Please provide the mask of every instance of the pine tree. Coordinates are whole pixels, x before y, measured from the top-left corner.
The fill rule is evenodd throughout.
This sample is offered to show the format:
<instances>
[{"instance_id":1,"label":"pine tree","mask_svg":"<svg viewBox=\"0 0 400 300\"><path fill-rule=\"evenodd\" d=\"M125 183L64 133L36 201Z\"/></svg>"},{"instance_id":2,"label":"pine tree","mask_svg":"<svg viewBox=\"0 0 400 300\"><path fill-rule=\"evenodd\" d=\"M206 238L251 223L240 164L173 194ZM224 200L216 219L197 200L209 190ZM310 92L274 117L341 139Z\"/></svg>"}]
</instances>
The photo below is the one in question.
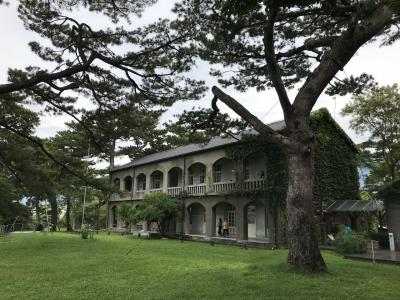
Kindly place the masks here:
<instances>
[{"instance_id":1,"label":"pine tree","mask_svg":"<svg viewBox=\"0 0 400 300\"><path fill-rule=\"evenodd\" d=\"M400 21L400 6L398 1L385 0L377 1L336 0L324 1L309 0L267 1L253 1L186 0L176 5L175 10L178 19L175 26L183 32L191 28L191 34L200 57L216 66L210 73L219 78L219 83L224 87L232 86L241 92L253 88L261 90L274 88L283 110L286 127L285 133L277 133L252 114L241 104L217 86L212 87L213 98L212 106L218 112L217 101L221 101L233 110L245 121L261 134L266 136L284 150L288 158L288 170L289 178L287 198L288 224L288 263L294 267L309 271L320 271L326 268L325 263L320 253L314 231L312 197L316 143L314 134L310 127L310 112L323 91L363 45L379 36L384 45L390 45L400 36L395 27ZM286 91L295 87L300 87L295 97L291 99Z\"/></svg>"}]
</instances>

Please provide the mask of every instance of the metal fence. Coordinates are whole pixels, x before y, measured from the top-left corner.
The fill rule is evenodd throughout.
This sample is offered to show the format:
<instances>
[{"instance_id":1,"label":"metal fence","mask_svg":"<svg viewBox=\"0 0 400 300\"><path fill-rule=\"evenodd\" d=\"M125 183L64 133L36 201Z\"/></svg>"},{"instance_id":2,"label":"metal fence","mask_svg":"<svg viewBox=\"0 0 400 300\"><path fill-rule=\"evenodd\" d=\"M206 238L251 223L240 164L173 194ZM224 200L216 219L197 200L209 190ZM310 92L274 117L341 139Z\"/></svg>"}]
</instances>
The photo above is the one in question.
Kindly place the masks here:
<instances>
[{"instance_id":1,"label":"metal fence","mask_svg":"<svg viewBox=\"0 0 400 300\"><path fill-rule=\"evenodd\" d=\"M4 237L13 232L30 231L35 230L33 229L31 224L23 223L14 223L10 224L0 224L0 237Z\"/></svg>"}]
</instances>

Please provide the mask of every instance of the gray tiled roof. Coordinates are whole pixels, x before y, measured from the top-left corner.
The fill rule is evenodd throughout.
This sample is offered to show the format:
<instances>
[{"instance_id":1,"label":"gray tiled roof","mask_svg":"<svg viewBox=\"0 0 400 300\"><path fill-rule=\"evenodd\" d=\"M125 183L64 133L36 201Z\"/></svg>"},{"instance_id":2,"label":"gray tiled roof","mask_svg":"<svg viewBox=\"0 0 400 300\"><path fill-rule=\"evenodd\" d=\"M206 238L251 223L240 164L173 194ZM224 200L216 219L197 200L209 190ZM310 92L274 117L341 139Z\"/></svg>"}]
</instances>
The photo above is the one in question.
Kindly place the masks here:
<instances>
[{"instance_id":1,"label":"gray tiled roof","mask_svg":"<svg viewBox=\"0 0 400 300\"><path fill-rule=\"evenodd\" d=\"M144 157L123 165L113 168L112 171L120 170L151 163L185 155L204 151L220 147L226 145L236 143L237 139L231 137L227 138L215 137L210 140L207 144L191 144L182 146L172 149L148 155ZM279 130L285 128L285 122L282 120L268 124L268 126L274 130ZM257 134L256 130L249 130L237 135L238 139L247 134Z\"/></svg>"}]
</instances>

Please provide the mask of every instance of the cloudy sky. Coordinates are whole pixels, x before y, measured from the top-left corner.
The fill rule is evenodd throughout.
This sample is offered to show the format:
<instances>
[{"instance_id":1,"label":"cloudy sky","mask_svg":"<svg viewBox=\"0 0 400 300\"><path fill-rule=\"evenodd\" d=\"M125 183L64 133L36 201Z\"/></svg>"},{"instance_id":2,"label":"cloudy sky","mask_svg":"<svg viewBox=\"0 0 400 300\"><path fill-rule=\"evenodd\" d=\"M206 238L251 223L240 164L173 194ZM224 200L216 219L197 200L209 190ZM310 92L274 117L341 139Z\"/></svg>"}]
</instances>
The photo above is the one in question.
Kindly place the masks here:
<instances>
[{"instance_id":1,"label":"cloudy sky","mask_svg":"<svg viewBox=\"0 0 400 300\"><path fill-rule=\"evenodd\" d=\"M17 0L12 0L10 6L0 6L0 35L2 39L0 46L0 83L5 83L7 79L7 69L12 68L23 68L30 65L44 66L43 62L32 53L27 45L30 41L39 39L36 35L26 30L17 14ZM400 82L400 43L398 42L390 47L379 47L379 43L372 43L363 47L350 62L339 76L341 77L360 74L365 72L373 75L380 85L386 85ZM266 124L283 118L282 111L277 103L277 98L274 91L258 92L254 90L250 90L245 93L239 93L231 89L226 90L249 109L255 115L263 119ZM340 111L350 97L339 97L335 99L322 93L314 109L326 107L349 135L357 143L363 141L365 137L357 135L349 128L349 119L341 116ZM134 21L133 25L141 25L152 22L158 18L167 17L175 0L163 0L147 9L140 20ZM48 137L65 128L64 123L69 117L43 116L41 123L37 130L37 134L42 137ZM170 110L163 115L162 122L172 119L174 114L196 107L209 107L212 96L209 90L201 101L190 101L175 103ZM195 78L205 80L209 87L217 83L215 78L210 77L208 64L199 62L197 69L192 71L191 75ZM98 16L89 14L85 11L79 11L73 15L79 19L83 19L95 28L104 25L104 19ZM221 110L225 111L234 116L236 115L226 107L220 106ZM295 89L288 93L293 98L297 90ZM81 105L87 105L86 101L80 101ZM124 158L121 162L126 162Z\"/></svg>"}]
</instances>

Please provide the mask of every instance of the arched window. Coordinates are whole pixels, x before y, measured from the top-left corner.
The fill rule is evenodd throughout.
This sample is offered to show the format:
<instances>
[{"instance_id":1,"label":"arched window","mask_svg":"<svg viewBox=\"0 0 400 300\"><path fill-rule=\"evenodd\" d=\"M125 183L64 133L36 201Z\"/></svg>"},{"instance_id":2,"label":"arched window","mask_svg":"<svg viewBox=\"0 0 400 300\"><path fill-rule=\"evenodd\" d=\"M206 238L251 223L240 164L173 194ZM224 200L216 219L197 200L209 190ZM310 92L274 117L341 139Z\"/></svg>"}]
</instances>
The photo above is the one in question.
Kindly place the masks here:
<instances>
[{"instance_id":1,"label":"arched window","mask_svg":"<svg viewBox=\"0 0 400 300\"><path fill-rule=\"evenodd\" d=\"M246 180L265 180L266 178L266 163L265 154L261 152L257 152L249 155L244 159L244 166L243 164L244 170L243 179Z\"/></svg>"},{"instance_id":2,"label":"arched window","mask_svg":"<svg viewBox=\"0 0 400 300\"><path fill-rule=\"evenodd\" d=\"M202 235L205 234L206 217L206 213L205 208L204 206L198 203L193 203L187 208L189 215L189 221L190 227L189 232L192 234L198 234Z\"/></svg>"},{"instance_id":3,"label":"arched window","mask_svg":"<svg viewBox=\"0 0 400 300\"><path fill-rule=\"evenodd\" d=\"M142 191L146 190L146 175L142 173L137 176L137 191Z\"/></svg>"},{"instance_id":4,"label":"arched window","mask_svg":"<svg viewBox=\"0 0 400 300\"><path fill-rule=\"evenodd\" d=\"M249 180L250 178L250 171L249 160L247 156L244 160L244 170L243 179L245 180Z\"/></svg>"},{"instance_id":5,"label":"arched window","mask_svg":"<svg viewBox=\"0 0 400 300\"><path fill-rule=\"evenodd\" d=\"M168 173L168 187L180 187L182 184L182 169L181 169L178 167L173 167Z\"/></svg>"},{"instance_id":6,"label":"arched window","mask_svg":"<svg viewBox=\"0 0 400 300\"><path fill-rule=\"evenodd\" d=\"M213 164L213 181L214 183L225 182L234 182L235 180L235 173L233 161L229 159L225 158L222 158L218 160Z\"/></svg>"},{"instance_id":7,"label":"arched window","mask_svg":"<svg viewBox=\"0 0 400 300\"><path fill-rule=\"evenodd\" d=\"M154 171L151 175L151 189L161 189L163 185L163 174L162 172L157 170L158 171Z\"/></svg>"},{"instance_id":8,"label":"arched window","mask_svg":"<svg viewBox=\"0 0 400 300\"><path fill-rule=\"evenodd\" d=\"M114 205L111 210L112 212L112 225L113 227L117 227L117 210L115 205Z\"/></svg>"},{"instance_id":9,"label":"arched window","mask_svg":"<svg viewBox=\"0 0 400 300\"><path fill-rule=\"evenodd\" d=\"M196 163L192 165L191 165L188 170L188 177L189 185L193 185L204 184L205 182L206 171L206 167L204 164L200 163Z\"/></svg>"},{"instance_id":10,"label":"arched window","mask_svg":"<svg viewBox=\"0 0 400 300\"><path fill-rule=\"evenodd\" d=\"M130 176L128 176L124 178L124 187L126 191L132 191L132 177Z\"/></svg>"},{"instance_id":11,"label":"arched window","mask_svg":"<svg viewBox=\"0 0 400 300\"><path fill-rule=\"evenodd\" d=\"M120 179L119 178L115 178L114 181L114 187L118 189L120 189Z\"/></svg>"}]
</instances>

